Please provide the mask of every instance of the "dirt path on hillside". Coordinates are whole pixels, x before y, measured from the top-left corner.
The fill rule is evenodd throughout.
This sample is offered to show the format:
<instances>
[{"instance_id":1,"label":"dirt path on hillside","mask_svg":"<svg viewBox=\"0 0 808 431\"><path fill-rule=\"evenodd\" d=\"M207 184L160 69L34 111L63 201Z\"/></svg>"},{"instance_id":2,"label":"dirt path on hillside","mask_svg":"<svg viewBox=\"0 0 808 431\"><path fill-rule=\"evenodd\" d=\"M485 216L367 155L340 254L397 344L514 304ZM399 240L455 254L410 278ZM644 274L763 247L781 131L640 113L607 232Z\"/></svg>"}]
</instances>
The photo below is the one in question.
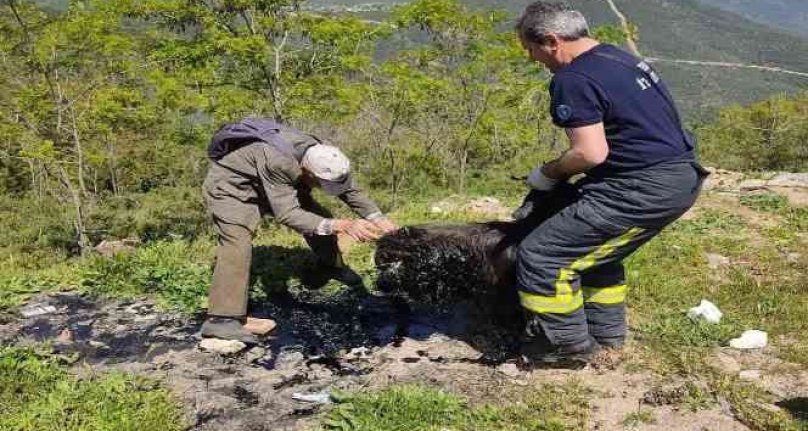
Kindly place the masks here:
<instances>
[{"instance_id":1,"label":"dirt path on hillside","mask_svg":"<svg viewBox=\"0 0 808 431\"><path fill-rule=\"evenodd\" d=\"M660 390L661 380L646 371L629 372L624 365L592 367L581 370L550 370L524 371L502 361L509 359L509 338L491 328L471 328L467 312L461 308L445 315L416 311L404 322L387 302L347 295L331 299L305 292L270 305L261 312L270 313L279 321L280 329L261 346L231 358L203 352L197 349L198 320L171 313L160 313L150 301L104 301L72 293L42 295L31 302L53 305L57 311L45 316L10 321L0 325L0 344L16 346L51 341L56 352L76 359L75 369L79 374L87 370L80 364L89 363L94 371L120 370L162 379L183 403L192 430L301 430L315 428L323 406L294 400L292 395L383 387L395 383L424 383L450 389L478 403L494 402L513 387L523 391L546 384L580 382L591 390L591 430L622 430L625 417L639 408L650 411L656 423L641 425L633 429L662 430L745 430L744 426L732 418L731 411L718 406L694 414L674 404L643 405L643 399ZM66 330L70 331L73 340L67 340Z\"/></svg>"}]
</instances>

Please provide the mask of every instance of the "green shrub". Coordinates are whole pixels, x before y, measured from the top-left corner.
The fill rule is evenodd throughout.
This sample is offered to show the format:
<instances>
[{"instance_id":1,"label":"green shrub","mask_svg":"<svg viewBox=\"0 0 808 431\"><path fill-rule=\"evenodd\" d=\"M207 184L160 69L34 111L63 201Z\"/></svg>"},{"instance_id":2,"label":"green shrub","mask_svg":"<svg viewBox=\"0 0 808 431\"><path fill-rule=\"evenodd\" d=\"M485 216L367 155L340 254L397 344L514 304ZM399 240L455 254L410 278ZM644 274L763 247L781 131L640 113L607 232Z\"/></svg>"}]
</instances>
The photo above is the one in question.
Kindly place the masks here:
<instances>
[{"instance_id":1,"label":"green shrub","mask_svg":"<svg viewBox=\"0 0 808 431\"><path fill-rule=\"evenodd\" d=\"M76 243L76 233L70 217L65 215L71 212L69 206L55 199L48 197L39 198L34 196L26 196L0 195L0 247L8 252L15 252L21 254L26 254L45 249L67 251L75 251Z\"/></svg>"},{"instance_id":2,"label":"green shrub","mask_svg":"<svg viewBox=\"0 0 808 431\"><path fill-rule=\"evenodd\" d=\"M700 154L707 163L726 169L741 170L770 170L803 171L808 170L808 91L791 98L780 96L747 106L731 106L722 110L717 122L699 128L697 133L700 141Z\"/></svg>"},{"instance_id":3,"label":"green shrub","mask_svg":"<svg viewBox=\"0 0 808 431\"><path fill-rule=\"evenodd\" d=\"M81 279L81 286L92 293L115 296L135 296L145 294L154 294L168 305L192 312L204 307L211 276L211 267L206 261L207 244L179 241L166 242L159 241L130 253L119 254L111 258L97 257L90 258L80 267Z\"/></svg>"},{"instance_id":4,"label":"green shrub","mask_svg":"<svg viewBox=\"0 0 808 431\"><path fill-rule=\"evenodd\" d=\"M56 265L47 269L35 271L9 271L0 273L0 312L6 311L21 304L32 295L40 292L59 291L69 290L77 288L80 283L80 278L73 265Z\"/></svg>"},{"instance_id":5,"label":"green shrub","mask_svg":"<svg viewBox=\"0 0 808 431\"><path fill-rule=\"evenodd\" d=\"M192 239L207 232L210 222L204 206L201 187L166 187L153 190L148 193L132 194L120 196L111 196L100 203L91 214L90 220L95 240L134 237L147 241L181 237L187 239Z\"/></svg>"}]
</instances>

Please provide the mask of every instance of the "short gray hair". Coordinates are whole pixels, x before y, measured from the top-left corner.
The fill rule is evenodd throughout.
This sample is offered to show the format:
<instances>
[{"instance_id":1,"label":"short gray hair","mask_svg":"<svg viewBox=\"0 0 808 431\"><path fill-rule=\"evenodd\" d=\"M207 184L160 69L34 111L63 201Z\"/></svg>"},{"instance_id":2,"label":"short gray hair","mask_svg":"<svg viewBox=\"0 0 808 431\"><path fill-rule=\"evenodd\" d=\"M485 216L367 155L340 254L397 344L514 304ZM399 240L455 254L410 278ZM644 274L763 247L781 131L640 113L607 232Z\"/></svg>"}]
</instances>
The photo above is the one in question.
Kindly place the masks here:
<instances>
[{"instance_id":1,"label":"short gray hair","mask_svg":"<svg viewBox=\"0 0 808 431\"><path fill-rule=\"evenodd\" d=\"M528 6L520 18L516 28L522 38L530 42L541 44L545 43L547 34L554 34L564 40L571 41L589 36L589 26L583 14L560 2L537 1Z\"/></svg>"}]
</instances>

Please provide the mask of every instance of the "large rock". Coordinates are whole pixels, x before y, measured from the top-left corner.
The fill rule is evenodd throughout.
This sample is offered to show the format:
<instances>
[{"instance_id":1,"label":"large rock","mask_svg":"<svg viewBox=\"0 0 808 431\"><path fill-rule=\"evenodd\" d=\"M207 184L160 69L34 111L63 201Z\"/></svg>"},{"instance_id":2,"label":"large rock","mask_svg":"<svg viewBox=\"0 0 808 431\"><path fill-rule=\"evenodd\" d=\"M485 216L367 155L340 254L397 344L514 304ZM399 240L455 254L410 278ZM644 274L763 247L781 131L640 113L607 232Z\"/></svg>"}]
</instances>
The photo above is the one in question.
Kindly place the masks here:
<instances>
[{"instance_id":1,"label":"large rock","mask_svg":"<svg viewBox=\"0 0 808 431\"><path fill-rule=\"evenodd\" d=\"M765 183L770 187L806 188L808 188L808 173L779 173Z\"/></svg>"},{"instance_id":2,"label":"large rock","mask_svg":"<svg viewBox=\"0 0 808 431\"><path fill-rule=\"evenodd\" d=\"M136 239L126 239L122 240L112 241L105 240L94 247L95 251L106 257L111 257L117 254L121 253L134 251L136 247L140 244L140 240Z\"/></svg>"},{"instance_id":3,"label":"large rock","mask_svg":"<svg viewBox=\"0 0 808 431\"><path fill-rule=\"evenodd\" d=\"M465 210L472 213L493 216L502 216L507 215L511 212L509 209L503 206L500 200L492 197L484 197L470 201L464 208Z\"/></svg>"},{"instance_id":4,"label":"large rock","mask_svg":"<svg viewBox=\"0 0 808 431\"><path fill-rule=\"evenodd\" d=\"M277 325L275 321L270 319L265 319L249 317L244 325L244 329L255 335L262 336L266 335L275 329Z\"/></svg>"}]
</instances>

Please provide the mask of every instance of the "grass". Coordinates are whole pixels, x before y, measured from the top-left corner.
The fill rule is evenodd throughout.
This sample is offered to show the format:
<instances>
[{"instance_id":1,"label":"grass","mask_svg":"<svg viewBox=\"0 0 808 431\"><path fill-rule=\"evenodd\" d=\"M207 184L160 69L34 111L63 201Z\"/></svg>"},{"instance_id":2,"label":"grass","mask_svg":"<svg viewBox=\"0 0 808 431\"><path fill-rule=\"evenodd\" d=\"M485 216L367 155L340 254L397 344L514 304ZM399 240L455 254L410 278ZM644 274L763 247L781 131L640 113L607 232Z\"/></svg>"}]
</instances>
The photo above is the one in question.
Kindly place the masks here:
<instances>
[{"instance_id":1,"label":"grass","mask_svg":"<svg viewBox=\"0 0 808 431\"><path fill-rule=\"evenodd\" d=\"M634 428L639 426L643 424L649 424L656 423L656 419L654 413L647 409L638 409L637 411L627 414L622 423L625 427L630 428Z\"/></svg>"},{"instance_id":2,"label":"grass","mask_svg":"<svg viewBox=\"0 0 808 431\"><path fill-rule=\"evenodd\" d=\"M649 370L660 376L685 376L705 384L690 391L677 403L686 410L696 411L714 407L719 400L727 400L738 418L754 430L805 430L808 425L769 407L772 400L765 391L708 368L704 362L715 350L748 328L769 331L773 357L804 367L808 366L808 339L799 335L808 331L808 299L805 258L785 258L801 251L808 222L808 211L791 207L780 197L768 195L745 196L741 204L778 222L775 227L762 227L743 218L741 213L701 209L696 218L677 222L627 261L632 332L645 354L633 368ZM348 395L324 417L323 429L382 430L552 430L585 429L588 425L587 393L581 385L548 386L531 392L535 395L515 397L506 404L476 404L456 394L421 386L393 386L378 392L365 392ZM132 253L110 259L94 258L67 260L36 270L6 262L0 275L0 310L12 311L27 298L41 291L78 290L105 296L151 296L166 306L196 312L204 308L213 255L213 241L204 235L195 240L153 241ZM14 368L19 375L0 381L0 391L28 393L31 389L27 382L39 382L40 369L49 391L46 399L81 400L81 420L102 421L109 415L104 407L127 413L138 407L168 412L171 402L159 385L130 376L112 375L89 381L72 377L51 359L27 352L5 350L4 364L12 357L23 366ZM278 289L296 289L300 284L299 273L311 262L300 235L268 222L255 240L252 300L265 301ZM435 215L428 199L409 201L392 215L401 224L480 221L489 216L456 211ZM372 286L374 282L373 246L358 244L349 249L345 259ZM692 322L684 312L704 298L714 302L726 313L720 325ZM13 414L0 420L50 420L47 415L32 416L47 401L34 397L21 397ZM113 394L116 388L126 388L124 399L93 406L98 386ZM652 419L653 410L644 410L625 417L625 425L631 427ZM706 253L725 255L731 263L726 267L709 268ZM339 291L339 284L326 285L324 293ZM63 429L102 429L78 424ZM517 204L516 196L505 198L508 207ZM0 429L32 429L4 425ZM458 197L460 203L471 199Z\"/></svg>"},{"instance_id":3,"label":"grass","mask_svg":"<svg viewBox=\"0 0 808 431\"><path fill-rule=\"evenodd\" d=\"M436 388L408 385L395 386L376 392L359 394L343 398L328 414L323 423L324 430L383 431L438 431L445 430L468 431L476 430L505 431L556 431L585 429L589 406L586 400L586 390L579 384L572 383L564 386L547 385L536 389L532 396L506 406L486 405L472 405L461 397Z\"/></svg>"},{"instance_id":4,"label":"grass","mask_svg":"<svg viewBox=\"0 0 808 431\"><path fill-rule=\"evenodd\" d=\"M723 345L731 338L748 329L762 329L770 332L770 337L801 333L808 329L808 323L804 318L804 310L808 308L808 296L804 290L805 277L801 265L794 265L787 261L778 246L760 238L761 234L733 214L709 211L695 220L679 222L629 260L632 291L631 298L632 310L637 319L636 328L643 340L672 355L692 354L708 354L711 348ZM683 313L687 308L697 305L702 298L712 300L726 315L719 326L691 322ZM718 253L728 257L731 263L727 268L708 268L705 253ZM788 359L808 366L808 356L788 355Z\"/></svg>"},{"instance_id":5,"label":"grass","mask_svg":"<svg viewBox=\"0 0 808 431\"><path fill-rule=\"evenodd\" d=\"M113 374L80 378L69 373L54 358L26 349L2 348L0 352L0 411L0 430L29 431L47 430L51 431L70 430L95 431L119 430L144 431L169 431L185 429L179 408L172 395L157 383L148 379L120 374Z\"/></svg>"}]
</instances>

